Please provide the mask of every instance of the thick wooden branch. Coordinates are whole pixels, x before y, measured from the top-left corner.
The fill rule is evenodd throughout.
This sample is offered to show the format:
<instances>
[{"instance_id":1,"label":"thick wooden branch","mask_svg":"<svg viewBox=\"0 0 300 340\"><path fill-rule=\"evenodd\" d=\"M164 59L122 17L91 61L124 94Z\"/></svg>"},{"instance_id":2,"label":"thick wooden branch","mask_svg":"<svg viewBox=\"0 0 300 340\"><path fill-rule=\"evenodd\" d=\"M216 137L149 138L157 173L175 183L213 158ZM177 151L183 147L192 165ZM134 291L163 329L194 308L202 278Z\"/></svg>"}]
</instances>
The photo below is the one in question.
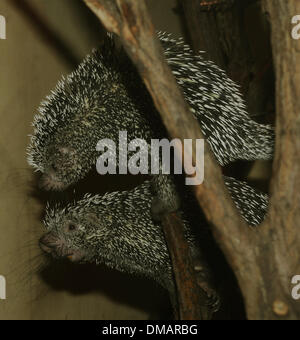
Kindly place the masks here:
<instances>
[{"instance_id":1,"label":"thick wooden branch","mask_svg":"<svg viewBox=\"0 0 300 340\"><path fill-rule=\"evenodd\" d=\"M271 188L271 200L269 217L263 230L263 238L269 242L266 244L267 252L262 251L261 258L267 257L261 270L265 281L269 278L268 293L269 304L272 304L276 316L300 320L300 303L291 297L291 278L300 273L300 255L299 251L300 243L300 175L300 61L300 41L292 39L291 33L293 26L291 22L292 17L300 13L300 1L270 0L264 0L265 10L269 13L272 29L272 42L273 54L276 76L276 141ZM286 314L278 313L276 306L281 305Z\"/></svg>"},{"instance_id":2,"label":"thick wooden branch","mask_svg":"<svg viewBox=\"0 0 300 340\"><path fill-rule=\"evenodd\" d=\"M294 300L291 295L292 288L291 281L292 277L300 273L300 257L299 253L300 241L300 212L299 208L300 198L300 101L300 46L299 41L293 40L291 35L292 27L291 20L293 16L300 13L300 5L299 1L271 0L264 0L265 11L269 13L272 29L272 45L276 76L276 142L271 189L271 198L268 216L266 220L260 228L259 236L252 246L254 256L248 259L248 284L245 280L241 286L244 294L248 317L252 319L283 319L300 320L300 306L299 301Z\"/></svg>"}]
</instances>

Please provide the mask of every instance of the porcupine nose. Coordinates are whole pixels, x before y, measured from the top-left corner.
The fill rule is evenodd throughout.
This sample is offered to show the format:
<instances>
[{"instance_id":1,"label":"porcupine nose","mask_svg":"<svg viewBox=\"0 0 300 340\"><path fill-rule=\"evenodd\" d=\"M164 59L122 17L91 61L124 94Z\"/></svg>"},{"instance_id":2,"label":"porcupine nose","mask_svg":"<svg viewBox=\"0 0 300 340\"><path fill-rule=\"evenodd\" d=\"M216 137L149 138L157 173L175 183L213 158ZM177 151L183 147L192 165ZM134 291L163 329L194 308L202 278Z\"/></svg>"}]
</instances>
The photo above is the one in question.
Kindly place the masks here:
<instances>
[{"instance_id":1,"label":"porcupine nose","mask_svg":"<svg viewBox=\"0 0 300 340\"><path fill-rule=\"evenodd\" d=\"M41 250L49 254L53 252L54 248L57 244L57 238L50 233L48 233L46 234L40 238L39 243L39 247L40 245Z\"/></svg>"},{"instance_id":2,"label":"porcupine nose","mask_svg":"<svg viewBox=\"0 0 300 340\"><path fill-rule=\"evenodd\" d=\"M48 191L61 191L67 188L68 187L61 182L60 182L52 172L47 173L49 174L43 174L40 179L38 184L40 189Z\"/></svg>"},{"instance_id":3,"label":"porcupine nose","mask_svg":"<svg viewBox=\"0 0 300 340\"><path fill-rule=\"evenodd\" d=\"M38 187L41 189L45 190L49 190L50 189L47 183L48 183L46 175L43 174L40 178L38 183Z\"/></svg>"}]
</instances>

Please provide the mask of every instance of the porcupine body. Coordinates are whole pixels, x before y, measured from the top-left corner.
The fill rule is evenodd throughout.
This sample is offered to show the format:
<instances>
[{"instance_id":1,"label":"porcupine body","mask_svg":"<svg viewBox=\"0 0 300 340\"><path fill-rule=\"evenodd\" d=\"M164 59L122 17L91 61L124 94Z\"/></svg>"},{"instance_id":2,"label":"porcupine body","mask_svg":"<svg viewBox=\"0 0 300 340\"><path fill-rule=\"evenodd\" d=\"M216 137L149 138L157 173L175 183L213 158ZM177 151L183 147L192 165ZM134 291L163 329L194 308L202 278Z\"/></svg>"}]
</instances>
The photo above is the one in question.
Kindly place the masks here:
<instances>
[{"instance_id":1,"label":"porcupine body","mask_svg":"<svg viewBox=\"0 0 300 340\"><path fill-rule=\"evenodd\" d=\"M93 196L87 195L80 201L61 208L47 209L45 221L47 232L40 240L40 246L46 252L57 258L62 258L66 257L75 262L88 262L103 263L112 268L125 272L145 276L156 281L168 290L171 295L175 294L171 263L163 233L160 224L153 221L150 212L150 208L152 200L151 181L147 181L130 191L108 193L103 196L97 195ZM268 197L249 187L244 182L240 182L229 177L225 177L226 184L230 189L236 205L248 223L254 225L260 223L265 216ZM200 248L198 244L199 236L191 226L191 214L186 215L184 208L180 213L185 226L185 232L191 251L192 256L199 256ZM195 220L197 231L204 229L205 219L198 215ZM186 203L188 209L191 203Z\"/></svg>"},{"instance_id":2,"label":"porcupine body","mask_svg":"<svg viewBox=\"0 0 300 340\"><path fill-rule=\"evenodd\" d=\"M42 186L47 189L62 190L84 177L95 163L99 154L96 150L96 145L99 140L106 138L118 141L119 131L127 131L128 139L143 138L149 143L151 138L161 138L167 135L150 97L134 67L124 53L116 54L112 39L108 38L102 49L87 57L72 74L60 81L51 95L46 98L34 119L34 131L28 151L28 162L37 170L43 172ZM181 88L195 118L200 124L202 131L219 163L223 165L238 159L252 160L257 159L271 159L273 152L274 132L272 127L254 122L248 115L237 85L232 81L213 63L193 54L189 47L180 40L173 39L168 35L160 32L159 37L164 49L167 60L177 81Z\"/></svg>"}]
</instances>

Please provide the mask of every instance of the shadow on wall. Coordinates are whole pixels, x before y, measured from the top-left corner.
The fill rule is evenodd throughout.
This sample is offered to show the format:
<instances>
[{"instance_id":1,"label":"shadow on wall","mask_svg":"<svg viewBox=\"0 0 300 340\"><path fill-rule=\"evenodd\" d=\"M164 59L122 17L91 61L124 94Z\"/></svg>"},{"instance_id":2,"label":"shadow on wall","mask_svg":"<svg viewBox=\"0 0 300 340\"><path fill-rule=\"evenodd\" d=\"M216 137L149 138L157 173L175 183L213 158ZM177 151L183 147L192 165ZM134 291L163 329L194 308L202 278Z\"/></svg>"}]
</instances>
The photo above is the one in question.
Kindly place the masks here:
<instances>
[{"instance_id":1,"label":"shadow on wall","mask_svg":"<svg viewBox=\"0 0 300 340\"><path fill-rule=\"evenodd\" d=\"M100 265L83 265L70 263L68 260L51 262L40 274L41 278L48 284L50 288L59 291L66 291L74 295L83 295L88 293L99 294L104 294L117 303L127 305L145 311L149 315L150 319L172 319L172 310L169 301L167 292L154 283L149 280L127 275Z\"/></svg>"}]
</instances>

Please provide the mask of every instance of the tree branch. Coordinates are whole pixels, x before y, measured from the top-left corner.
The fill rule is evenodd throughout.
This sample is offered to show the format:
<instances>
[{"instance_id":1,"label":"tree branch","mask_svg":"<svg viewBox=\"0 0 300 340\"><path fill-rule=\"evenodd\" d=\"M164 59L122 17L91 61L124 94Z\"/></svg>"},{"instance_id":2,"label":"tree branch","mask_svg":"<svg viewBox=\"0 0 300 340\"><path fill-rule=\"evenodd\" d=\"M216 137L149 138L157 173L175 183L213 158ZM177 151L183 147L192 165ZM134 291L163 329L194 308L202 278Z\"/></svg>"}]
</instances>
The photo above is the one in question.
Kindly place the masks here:
<instances>
[{"instance_id":1,"label":"tree branch","mask_svg":"<svg viewBox=\"0 0 300 340\"><path fill-rule=\"evenodd\" d=\"M190 250L184 236L184 227L181 219L177 215L176 213L166 214L163 220L163 228L173 266L174 275L177 288L177 292L179 308L178 314L179 320L193 320L202 319L207 320L211 319L213 312L210 306L211 300L210 302L206 292L198 284L196 278L195 264L192 260L190 254ZM205 265L201 260L203 259L198 259L205 271ZM210 284L209 279L205 278L207 287Z\"/></svg>"}]
</instances>

